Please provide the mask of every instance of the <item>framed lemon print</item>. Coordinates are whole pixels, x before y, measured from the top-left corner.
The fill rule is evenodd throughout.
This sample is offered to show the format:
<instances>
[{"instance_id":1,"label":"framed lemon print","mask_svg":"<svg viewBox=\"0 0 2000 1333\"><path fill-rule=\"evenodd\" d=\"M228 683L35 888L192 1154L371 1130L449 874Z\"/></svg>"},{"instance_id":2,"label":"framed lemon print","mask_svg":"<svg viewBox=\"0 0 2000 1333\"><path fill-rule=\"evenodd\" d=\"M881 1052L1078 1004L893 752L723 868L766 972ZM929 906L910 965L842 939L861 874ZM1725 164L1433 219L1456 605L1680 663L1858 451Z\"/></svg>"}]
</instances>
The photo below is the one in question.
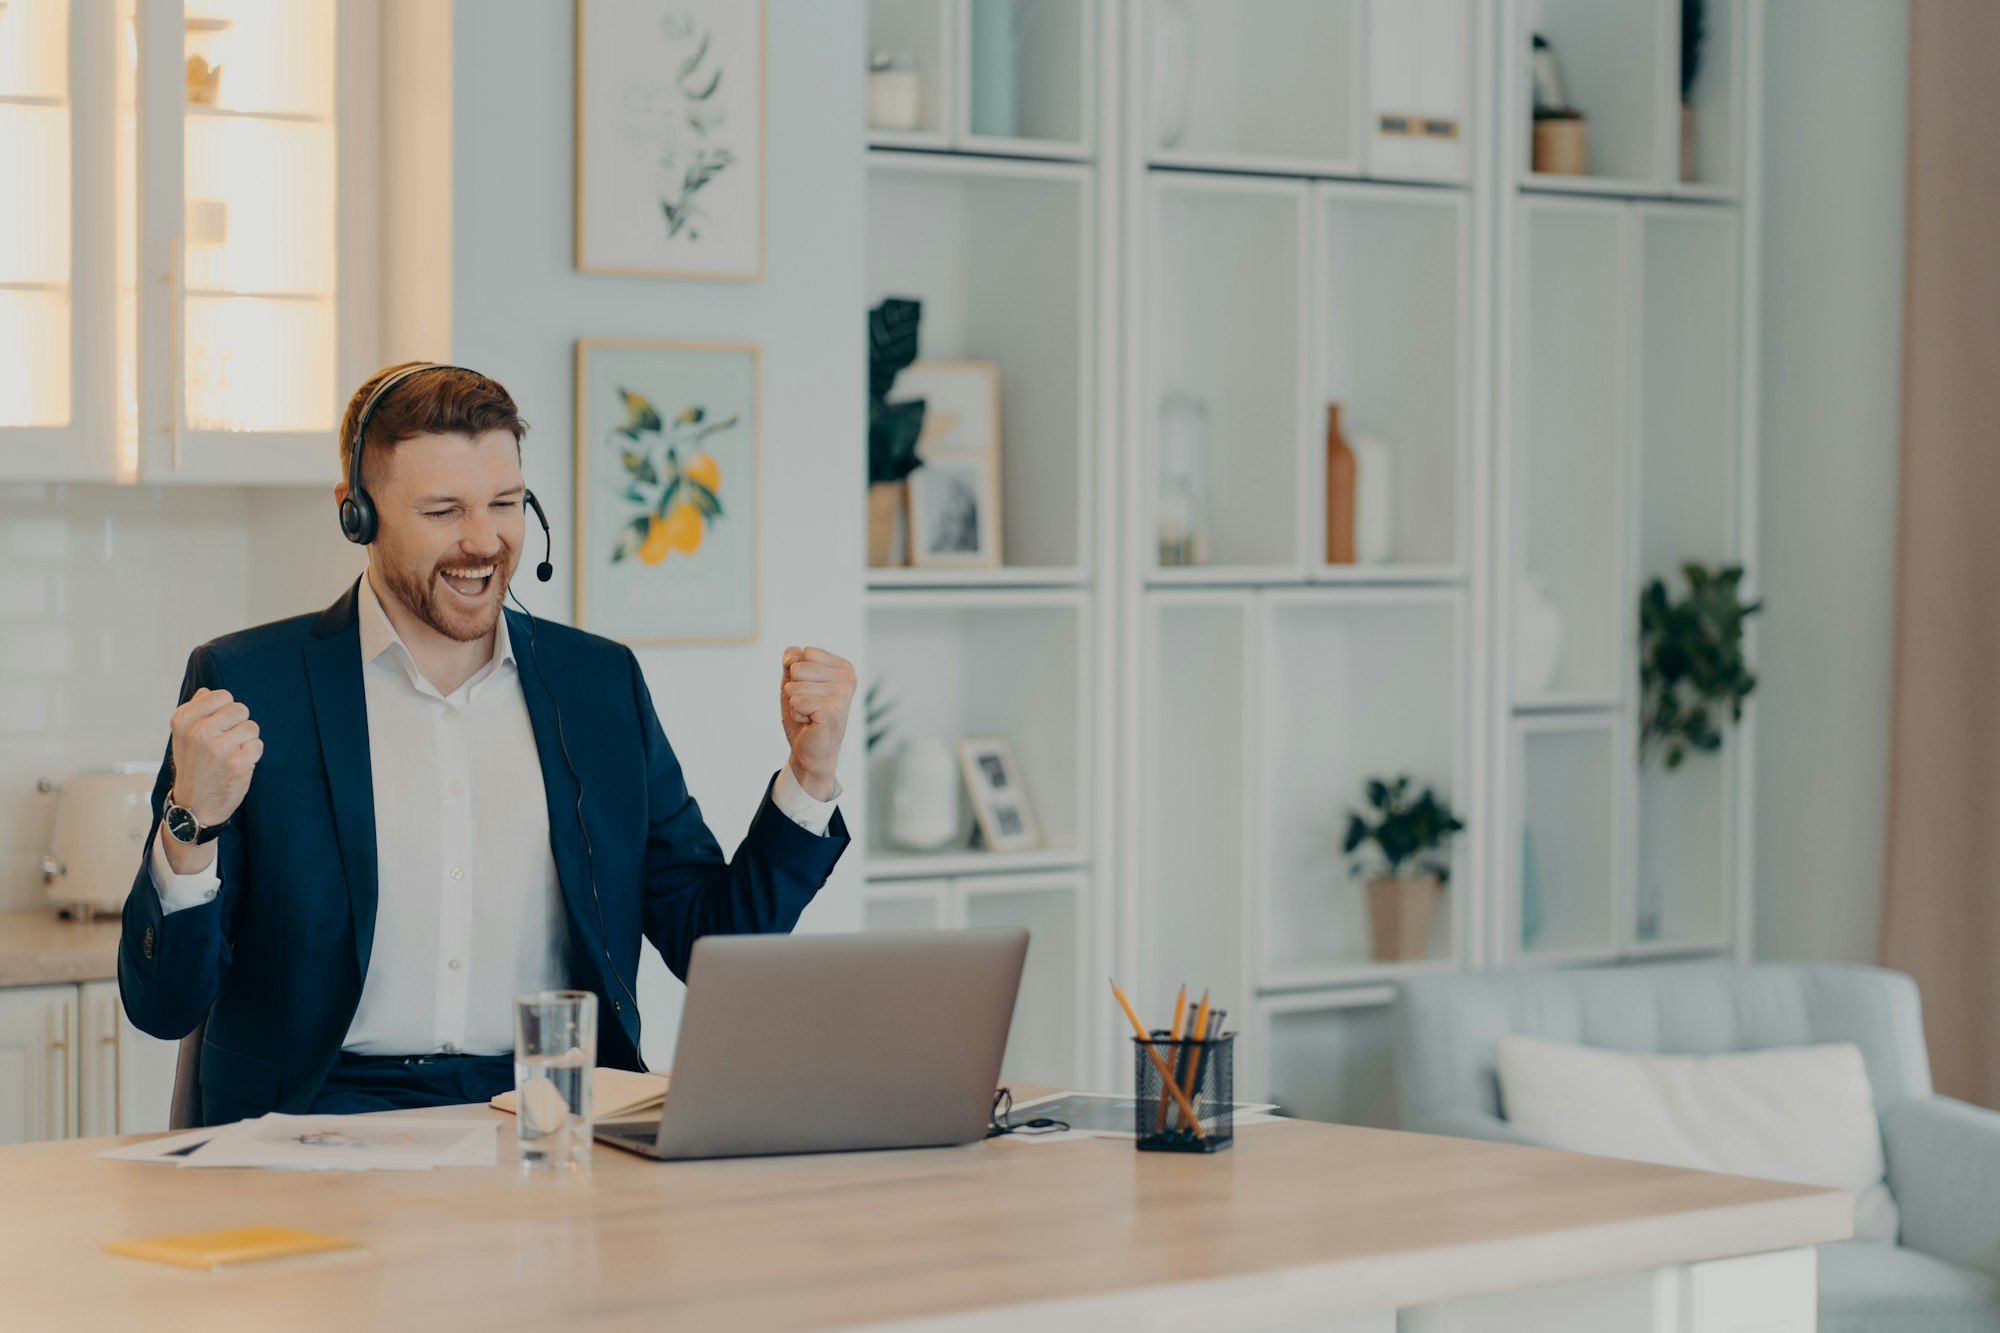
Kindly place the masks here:
<instances>
[{"instance_id":1,"label":"framed lemon print","mask_svg":"<svg viewBox=\"0 0 2000 1333\"><path fill-rule=\"evenodd\" d=\"M577 379L575 619L580 627L633 644L739 643L755 640L758 632L758 488L760 359L755 345L587 339L577 342Z\"/></svg>"}]
</instances>

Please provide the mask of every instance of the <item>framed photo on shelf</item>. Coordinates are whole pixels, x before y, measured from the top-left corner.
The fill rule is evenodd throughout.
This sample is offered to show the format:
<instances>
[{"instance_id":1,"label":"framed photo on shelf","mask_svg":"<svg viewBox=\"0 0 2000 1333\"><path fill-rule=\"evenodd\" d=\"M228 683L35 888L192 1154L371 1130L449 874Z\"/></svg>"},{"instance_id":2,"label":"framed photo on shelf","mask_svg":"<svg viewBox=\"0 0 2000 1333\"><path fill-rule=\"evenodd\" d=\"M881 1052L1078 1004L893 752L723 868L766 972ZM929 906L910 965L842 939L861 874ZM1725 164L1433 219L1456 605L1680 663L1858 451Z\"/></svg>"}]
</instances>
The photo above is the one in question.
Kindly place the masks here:
<instances>
[{"instance_id":1,"label":"framed photo on shelf","mask_svg":"<svg viewBox=\"0 0 2000 1333\"><path fill-rule=\"evenodd\" d=\"M899 373L887 402L924 401L926 411L917 450L923 462L908 478L910 565L929 567L990 568L1001 565L998 367L992 362L916 361Z\"/></svg>"},{"instance_id":2,"label":"framed photo on shelf","mask_svg":"<svg viewBox=\"0 0 2000 1333\"><path fill-rule=\"evenodd\" d=\"M575 624L631 644L710 644L751 642L758 634L760 359L756 345L584 339L576 347Z\"/></svg>"},{"instance_id":3,"label":"framed photo on shelf","mask_svg":"<svg viewBox=\"0 0 2000 1333\"><path fill-rule=\"evenodd\" d=\"M714 280L755 281L763 278L765 118L765 0L575 0L575 267L581 271Z\"/></svg>"},{"instance_id":4,"label":"framed photo on shelf","mask_svg":"<svg viewBox=\"0 0 2000 1333\"><path fill-rule=\"evenodd\" d=\"M1018 852L1036 850L1042 842L1010 744L998 735L962 738L957 745L961 769L969 793L983 848L995 852Z\"/></svg>"}]
</instances>

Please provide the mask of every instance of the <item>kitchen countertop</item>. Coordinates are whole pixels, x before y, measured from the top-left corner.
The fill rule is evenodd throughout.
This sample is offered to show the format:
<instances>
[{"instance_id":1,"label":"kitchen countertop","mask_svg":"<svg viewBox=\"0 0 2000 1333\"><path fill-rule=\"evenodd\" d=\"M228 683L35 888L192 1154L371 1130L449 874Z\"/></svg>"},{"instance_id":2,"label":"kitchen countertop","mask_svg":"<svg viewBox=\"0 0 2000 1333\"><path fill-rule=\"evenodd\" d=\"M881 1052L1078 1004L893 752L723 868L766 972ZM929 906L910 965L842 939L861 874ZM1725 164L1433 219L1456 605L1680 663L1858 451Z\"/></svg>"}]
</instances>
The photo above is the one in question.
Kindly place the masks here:
<instances>
[{"instance_id":1,"label":"kitchen countertop","mask_svg":"<svg viewBox=\"0 0 2000 1333\"><path fill-rule=\"evenodd\" d=\"M102 917L90 922L60 920L52 909L36 908L0 913L0 988L104 980L116 977L116 952L122 928L118 917Z\"/></svg>"}]
</instances>

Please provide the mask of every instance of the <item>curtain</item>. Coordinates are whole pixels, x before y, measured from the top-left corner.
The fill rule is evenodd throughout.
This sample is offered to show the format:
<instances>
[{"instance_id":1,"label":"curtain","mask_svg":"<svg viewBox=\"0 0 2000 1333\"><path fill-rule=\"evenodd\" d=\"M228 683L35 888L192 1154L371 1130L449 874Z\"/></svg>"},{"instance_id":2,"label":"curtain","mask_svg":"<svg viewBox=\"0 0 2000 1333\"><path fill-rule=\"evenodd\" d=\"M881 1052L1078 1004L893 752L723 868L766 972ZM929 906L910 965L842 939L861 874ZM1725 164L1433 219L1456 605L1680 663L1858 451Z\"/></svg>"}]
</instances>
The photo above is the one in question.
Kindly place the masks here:
<instances>
[{"instance_id":1,"label":"curtain","mask_svg":"<svg viewBox=\"0 0 2000 1333\"><path fill-rule=\"evenodd\" d=\"M1912 0L1896 644L1889 813L1882 925L1882 961L1915 977L1921 989L1935 1083L1944 1094L2000 1108L2000 4L1985 0Z\"/></svg>"}]
</instances>

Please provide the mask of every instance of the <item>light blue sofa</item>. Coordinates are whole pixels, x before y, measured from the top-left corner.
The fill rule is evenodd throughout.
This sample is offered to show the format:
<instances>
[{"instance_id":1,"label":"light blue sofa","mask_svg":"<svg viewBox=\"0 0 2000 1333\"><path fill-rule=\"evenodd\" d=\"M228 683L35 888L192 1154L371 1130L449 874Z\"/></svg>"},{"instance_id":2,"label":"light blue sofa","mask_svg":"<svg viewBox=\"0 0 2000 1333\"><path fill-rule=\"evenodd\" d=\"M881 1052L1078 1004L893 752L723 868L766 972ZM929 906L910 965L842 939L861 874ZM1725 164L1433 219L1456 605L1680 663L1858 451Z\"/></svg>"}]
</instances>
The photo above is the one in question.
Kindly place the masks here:
<instances>
[{"instance_id":1,"label":"light blue sofa","mask_svg":"<svg viewBox=\"0 0 2000 1333\"><path fill-rule=\"evenodd\" d=\"M1904 975L1872 968L1825 965L1674 965L1433 976L1403 982L1393 1016L1397 1093L1403 1127L1421 1132L1528 1143L1503 1117L1496 1071L1496 1043L1510 1032L1628 1052L1704 1055L1849 1040L1863 1052L1882 1125L1889 1185L1902 1214L1899 1244L1859 1241L1821 1247L1819 1327L1827 1333L1985 1333L2000 1329L2000 1114L1933 1095L1916 986Z\"/></svg>"}]
</instances>

